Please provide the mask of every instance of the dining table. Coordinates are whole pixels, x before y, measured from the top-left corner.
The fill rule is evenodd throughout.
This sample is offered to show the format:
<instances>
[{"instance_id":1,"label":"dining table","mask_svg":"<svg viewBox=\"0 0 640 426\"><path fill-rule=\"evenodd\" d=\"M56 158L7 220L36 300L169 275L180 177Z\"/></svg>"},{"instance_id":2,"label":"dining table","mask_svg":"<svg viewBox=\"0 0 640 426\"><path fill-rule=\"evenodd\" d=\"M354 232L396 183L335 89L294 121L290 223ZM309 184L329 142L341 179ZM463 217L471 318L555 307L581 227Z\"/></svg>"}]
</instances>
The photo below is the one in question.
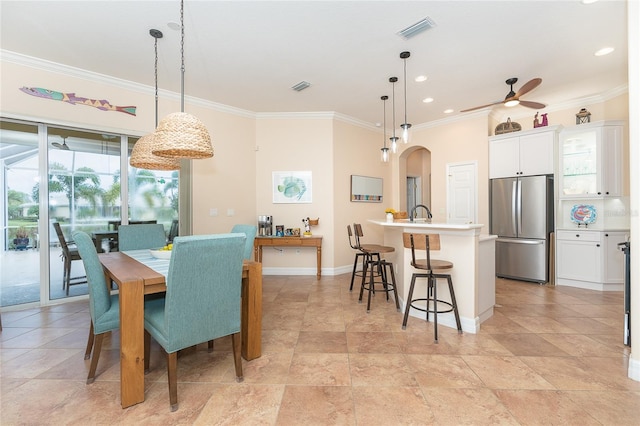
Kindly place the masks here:
<instances>
[{"instance_id":1,"label":"dining table","mask_svg":"<svg viewBox=\"0 0 640 426\"><path fill-rule=\"evenodd\" d=\"M115 282L119 289L120 321L121 407L126 408L144 401L144 295L166 292L166 275L169 265L169 259L157 259L152 257L149 250L131 250L133 251L102 253L98 255L108 282ZM242 273L241 306L241 350L243 359L250 360L261 357L262 295L262 264L251 260L244 260Z\"/></svg>"}]
</instances>

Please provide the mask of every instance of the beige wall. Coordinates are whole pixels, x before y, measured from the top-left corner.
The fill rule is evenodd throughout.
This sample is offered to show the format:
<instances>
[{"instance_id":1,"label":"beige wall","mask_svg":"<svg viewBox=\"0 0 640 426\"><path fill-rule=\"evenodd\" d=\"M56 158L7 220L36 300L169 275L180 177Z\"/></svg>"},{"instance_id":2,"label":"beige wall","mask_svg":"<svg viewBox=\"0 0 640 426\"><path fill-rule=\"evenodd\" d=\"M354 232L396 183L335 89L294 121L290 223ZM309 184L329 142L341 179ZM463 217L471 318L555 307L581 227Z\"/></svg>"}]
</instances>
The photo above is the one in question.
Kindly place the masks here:
<instances>
[{"instance_id":1,"label":"beige wall","mask_svg":"<svg viewBox=\"0 0 640 426\"><path fill-rule=\"evenodd\" d=\"M487 118L483 116L475 116L469 120L452 122L433 127L417 126L408 145L400 145L397 161L400 172L398 176L394 176L394 192L398 198L397 205L406 205L406 200L404 196L406 184L404 180L407 174L406 160L419 148L425 148L430 152L431 162L431 199L430 208L432 212L434 222L446 222L447 218L446 207L446 188L447 184L446 167L448 163L478 161L478 184L479 214L478 223L488 224L488 139L486 134ZM486 225L481 232L488 232ZM428 182L427 176L423 176L425 183Z\"/></svg>"},{"instance_id":2,"label":"beige wall","mask_svg":"<svg viewBox=\"0 0 640 426\"><path fill-rule=\"evenodd\" d=\"M333 159L334 177L332 202L334 206L333 236L335 243L333 259L333 267L338 268L342 267L342 272L348 272L353 265L354 257L354 251L349 247L347 231L347 226L357 222L363 225L364 242L382 242L383 238L382 230L379 226L368 223L369 219L383 219L385 215L384 210L393 207L392 200L392 187L391 183L392 163L381 163L381 150L383 143L382 129L367 128L342 121L334 121ZM359 175L373 177L379 177L383 179L383 203L359 202L350 202L350 183L351 175Z\"/></svg>"},{"instance_id":3,"label":"beige wall","mask_svg":"<svg viewBox=\"0 0 640 426\"><path fill-rule=\"evenodd\" d=\"M256 185L256 161L257 153L255 149L256 130L254 119L224 114L203 111L197 116L208 124L214 148L214 157L202 160L193 160L192 206L193 234L203 234L227 232L237 223L256 224L256 199L255 195ZM218 216L210 216L210 209L217 209Z\"/></svg>"},{"instance_id":4,"label":"beige wall","mask_svg":"<svg viewBox=\"0 0 640 426\"><path fill-rule=\"evenodd\" d=\"M256 153L256 215L273 215L275 233L275 225L282 225L286 228L303 228L302 219L306 217L319 218L319 225L311 229L313 234L323 235L324 263L332 266L331 258L333 243L332 233L333 205L333 175L334 167L332 159L333 123L332 114L320 114L311 118L293 113L281 117L271 118L259 118L256 125L257 131L256 143L258 151ZM312 203L274 204L273 200L272 171L312 171ZM304 249L298 254L295 249L280 249L266 248L263 252L264 268L301 268L307 271L315 269L316 256L314 250ZM257 216L252 220L257 222Z\"/></svg>"}]
</instances>

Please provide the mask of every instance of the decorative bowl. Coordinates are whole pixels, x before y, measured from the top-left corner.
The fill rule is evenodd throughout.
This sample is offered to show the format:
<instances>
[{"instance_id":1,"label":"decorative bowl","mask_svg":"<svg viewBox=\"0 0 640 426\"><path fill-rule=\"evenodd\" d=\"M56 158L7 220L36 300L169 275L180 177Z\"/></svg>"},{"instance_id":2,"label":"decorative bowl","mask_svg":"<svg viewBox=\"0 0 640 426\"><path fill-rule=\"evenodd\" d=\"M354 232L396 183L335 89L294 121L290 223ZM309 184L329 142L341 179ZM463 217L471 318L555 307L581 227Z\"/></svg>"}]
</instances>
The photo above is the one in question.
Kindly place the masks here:
<instances>
[{"instance_id":1,"label":"decorative bowl","mask_svg":"<svg viewBox=\"0 0 640 426\"><path fill-rule=\"evenodd\" d=\"M155 258L160 259L164 259L169 260L171 257L171 253L173 253L169 250L151 249L150 250L150 254Z\"/></svg>"},{"instance_id":2,"label":"decorative bowl","mask_svg":"<svg viewBox=\"0 0 640 426\"><path fill-rule=\"evenodd\" d=\"M570 213L570 219L575 223L579 225L586 225L594 223L596 221L597 217L596 209L594 205L585 205L581 204L579 205L574 205Z\"/></svg>"}]
</instances>

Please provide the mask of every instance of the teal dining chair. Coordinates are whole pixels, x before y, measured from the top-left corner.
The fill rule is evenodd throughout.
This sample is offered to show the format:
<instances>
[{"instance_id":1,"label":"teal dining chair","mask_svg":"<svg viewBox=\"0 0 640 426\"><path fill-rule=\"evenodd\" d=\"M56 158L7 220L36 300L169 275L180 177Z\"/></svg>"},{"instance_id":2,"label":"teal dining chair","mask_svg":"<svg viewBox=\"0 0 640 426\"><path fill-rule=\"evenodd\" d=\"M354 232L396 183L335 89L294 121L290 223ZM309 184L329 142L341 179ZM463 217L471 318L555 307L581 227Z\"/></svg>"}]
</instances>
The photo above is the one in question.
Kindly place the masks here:
<instances>
[{"instance_id":1,"label":"teal dining chair","mask_svg":"<svg viewBox=\"0 0 640 426\"><path fill-rule=\"evenodd\" d=\"M117 294L111 295L107 286L103 269L97 254L96 248L91 237L87 233L80 231L74 231L72 235L78 250L84 266L88 283L89 293L89 302L91 322L88 341L85 353L85 359L91 358L90 367L86 383L89 384L93 383L102 345L104 334L110 331L119 329L120 324L119 313L119 299Z\"/></svg>"},{"instance_id":2,"label":"teal dining chair","mask_svg":"<svg viewBox=\"0 0 640 426\"><path fill-rule=\"evenodd\" d=\"M245 246L243 255L244 259L249 260L251 259L254 248L254 242L257 232L257 226L253 225L241 224L237 224L232 227L231 233L244 233L246 237Z\"/></svg>"},{"instance_id":3,"label":"teal dining chair","mask_svg":"<svg viewBox=\"0 0 640 426\"><path fill-rule=\"evenodd\" d=\"M118 245L120 251L161 248L166 245L166 237L163 225L161 224L137 224L135 225L122 225L118 227Z\"/></svg>"},{"instance_id":4,"label":"teal dining chair","mask_svg":"<svg viewBox=\"0 0 640 426\"><path fill-rule=\"evenodd\" d=\"M189 236L178 237L174 239L172 253L166 279L166 298L152 301L145 305L144 319L145 327L145 371L149 370L150 348L150 337L154 338L167 354L167 369L171 412L178 409L177 388L177 354L179 350L222 337L231 335L236 377L236 381L242 381L241 340L240 332L241 310L241 294L243 259L246 236L241 233Z\"/></svg>"}]
</instances>

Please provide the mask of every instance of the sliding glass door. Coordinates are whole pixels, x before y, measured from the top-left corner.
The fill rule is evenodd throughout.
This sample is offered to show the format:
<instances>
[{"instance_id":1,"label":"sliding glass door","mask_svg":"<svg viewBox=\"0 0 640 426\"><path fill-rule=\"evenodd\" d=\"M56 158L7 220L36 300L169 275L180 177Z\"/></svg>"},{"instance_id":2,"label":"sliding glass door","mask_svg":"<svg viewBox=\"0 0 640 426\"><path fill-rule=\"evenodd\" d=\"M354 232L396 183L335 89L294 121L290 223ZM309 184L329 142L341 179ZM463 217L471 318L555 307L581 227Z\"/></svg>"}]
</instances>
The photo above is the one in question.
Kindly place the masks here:
<instances>
[{"instance_id":1,"label":"sliding glass door","mask_svg":"<svg viewBox=\"0 0 640 426\"><path fill-rule=\"evenodd\" d=\"M0 189L2 196L0 216L1 231L0 240L0 306L6 306L40 301L40 235L38 227L39 213L38 200L33 198L33 190L39 183L39 150L38 125L0 121Z\"/></svg>"},{"instance_id":2,"label":"sliding glass door","mask_svg":"<svg viewBox=\"0 0 640 426\"><path fill-rule=\"evenodd\" d=\"M3 205L0 221L2 228L0 263L2 278L0 285L0 306L37 302L45 304L67 297L86 296L88 292L84 269L74 249L72 234L75 230L81 230L92 236L100 253L118 249L114 236L119 225L140 222L156 222L164 225L167 236L178 218L178 193L179 173L175 171L152 171L133 168L128 165L129 156L137 138L125 135L5 120L1 120L0 148L2 171L1 186ZM30 240L23 246L16 237L26 233Z\"/></svg>"},{"instance_id":3,"label":"sliding glass door","mask_svg":"<svg viewBox=\"0 0 640 426\"><path fill-rule=\"evenodd\" d=\"M47 132L48 164L48 190L49 238L52 247L58 248L50 251L50 296L52 300L70 296L88 294L84 270L72 241L72 233L77 230L83 231L94 237L96 233L110 230L109 224L121 221L121 195L120 180L121 162L120 153L121 137L117 135L76 130L63 128L49 127ZM108 238L100 241L107 245L106 251L110 242ZM98 247L103 252L106 247Z\"/></svg>"}]
</instances>

